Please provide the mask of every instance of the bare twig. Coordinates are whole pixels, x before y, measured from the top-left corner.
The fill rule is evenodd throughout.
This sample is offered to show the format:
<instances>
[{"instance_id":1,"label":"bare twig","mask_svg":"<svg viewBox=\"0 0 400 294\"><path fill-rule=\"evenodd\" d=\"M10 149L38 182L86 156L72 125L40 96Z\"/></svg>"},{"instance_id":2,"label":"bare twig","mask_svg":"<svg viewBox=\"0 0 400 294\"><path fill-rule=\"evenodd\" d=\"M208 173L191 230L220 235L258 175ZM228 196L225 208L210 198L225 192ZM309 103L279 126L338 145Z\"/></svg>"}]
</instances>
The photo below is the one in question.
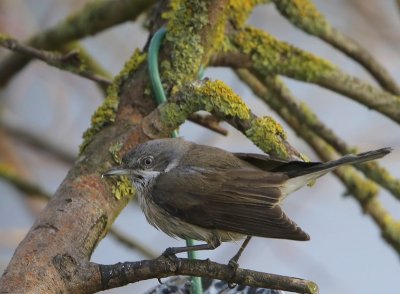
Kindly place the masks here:
<instances>
[{"instance_id":1,"label":"bare twig","mask_svg":"<svg viewBox=\"0 0 400 294\"><path fill-rule=\"evenodd\" d=\"M162 256L153 260L146 260L135 262L127 262L110 265L101 265L93 263L80 263L71 256L65 255L57 255L53 260L53 262L60 273L65 272L68 268L70 282L72 286L69 290L76 293L91 293L123 286L143 280L155 278L162 278L177 275L185 275L219 279L233 283L255 287L278 289L300 293L318 293L318 288L316 284L311 281L290 277L253 271L239 268L235 273L230 266L221 264L207 260L192 260L180 258L168 258Z\"/></svg>"},{"instance_id":2,"label":"bare twig","mask_svg":"<svg viewBox=\"0 0 400 294\"><path fill-rule=\"evenodd\" d=\"M110 236L111 236L122 244L131 249L137 250L139 252L146 258L154 258L158 256L155 252L149 249L148 246L139 243L136 239L130 238L125 234L121 232L117 229L114 227L112 227L109 232Z\"/></svg>"},{"instance_id":3,"label":"bare twig","mask_svg":"<svg viewBox=\"0 0 400 294\"><path fill-rule=\"evenodd\" d=\"M38 185L31 183L28 182L20 178L19 176L12 172L8 166L2 165L0 163L0 177L10 183L26 195L37 198L46 200L47 201L49 196L46 192L41 189Z\"/></svg>"},{"instance_id":4,"label":"bare twig","mask_svg":"<svg viewBox=\"0 0 400 294\"><path fill-rule=\"evenodd\" d=\"M81 59L77 51L72 51L65 54L61 54L57 52L51 52L37 49L20 43L16 40L10 37L0 35L0 45L13 51L16 52L28 55L32 58L35 58L43 61L50 65L66 71L68 71L86 78L96 82L104 86L109 86L112 82L106 78L92 72L86 68L85 63Z\"/></svg>"},{"instance_id":5,"label":"bare twig","mask_svg":"<svg viewBox=\"0 0 400 294\"><path fill-rule=\"evenodd\" d=\"M8 122L4 119L0 120L0 124L7 130L8 134L17 140L23 142L27 144L33 148L38 148L43 151L53 156L67 164L72 165L76 159L76 155L66 151L62 150L55 144L45 139L40 136L28 131L24 128L15 126Z\"/></svg>"},{"instance_id":6,"label":"bare twig","mask_svg":"<svg viewBox=\"0 0 400 294\"><path fill-rule=\"evenodd\" d=\"M220 122L215 116L211 115L203 115L195 113L191 114L188 119L193 122L204 127L209 129L215 132L225 136L228 134L228 131L220 126Z\"/></svg>"}]
</instances>

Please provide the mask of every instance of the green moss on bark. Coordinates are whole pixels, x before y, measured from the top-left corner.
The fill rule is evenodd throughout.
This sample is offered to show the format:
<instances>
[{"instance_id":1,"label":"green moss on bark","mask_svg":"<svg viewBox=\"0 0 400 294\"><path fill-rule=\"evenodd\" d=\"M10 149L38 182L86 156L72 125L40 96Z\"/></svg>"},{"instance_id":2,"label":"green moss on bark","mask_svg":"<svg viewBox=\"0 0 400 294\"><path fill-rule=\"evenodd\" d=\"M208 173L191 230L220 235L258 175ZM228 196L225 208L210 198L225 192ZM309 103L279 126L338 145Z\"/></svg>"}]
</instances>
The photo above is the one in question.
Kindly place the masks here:
<instances>
[{"instance_id":1,"label":"green moss on bark","mask_svg":"<svg viewBox=\"0 0 400 294\"><path fill-rule=\"evenodd\" d=\"M250 56L253 63L253 68L258 74L263 76L276 75L280 74L300 80L311 82L316 81L318 77L332 72L336 72L336 67L332 64L310 53L301 50L289 44L278 40L274 37L263 31L252 27L248 27L235 34L232 39L233 45L239 52Z\"/></svg>"}]
</instances>

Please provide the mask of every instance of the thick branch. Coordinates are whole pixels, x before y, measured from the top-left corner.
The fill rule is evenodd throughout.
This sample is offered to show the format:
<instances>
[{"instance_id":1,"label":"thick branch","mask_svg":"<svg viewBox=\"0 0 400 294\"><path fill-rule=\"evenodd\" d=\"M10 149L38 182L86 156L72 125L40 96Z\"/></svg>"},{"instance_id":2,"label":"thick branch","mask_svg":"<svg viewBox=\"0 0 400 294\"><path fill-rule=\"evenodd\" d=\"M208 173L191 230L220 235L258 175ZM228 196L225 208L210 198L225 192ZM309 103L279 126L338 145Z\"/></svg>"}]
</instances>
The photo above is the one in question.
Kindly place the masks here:
<instances>
[{"instance_id":1,"label":"thick branch","mask_svg":"<svg viewBox=\"0 0 400 294\"><path fill-rule=\"evenodd\" d=\"M133 20L155 2L151 0L102 0L100 1L91 1L80 11L68 17L53 27L31 38L27 44L33 47L50 50L61 48L69 42L80 39L86 36L93 35L112 26L122 23L129 20ZM0 63L0 86L4 86L10 79L30 61L30 57L22 55L14 54Z\"/></svg>"},{"instance_id":2,"label":"thick branch","mask_svg":"<svg viewBox=\"0 0 400 294\"><path fill-rule=\"evenodd\" d=\"M74 273L68 270L75 264L87 262L98 243L104 236L119 213L128 202L129 196L117 199L111 191L114 183L112 179L102 180L99 175L115 163L109 147L122 146L120 153L122 154L137 144L147 141L149 137L143 132L140 124L143 118L155 108L155 104L151 96L145 90L148 86L147 68L143 62L143 54L140 58L135 54L113 84L109 92L109 96L93 118L96 128L90 133L79 157L59 188L19 246L0 281L2 291L12 293L25 293L34 292L43 293L66 292L76 286L69 277ZM221 16L218 12L226 3L222 1L208 1L207 10L203 11L203 19L210 19L211 24ZM203 30L198 31L199 45L210 50L209 43L215 41L205 31L214 29L206 25ZM187 67L194 66L190 60L182 60ZM66 270L60 271L60 264L68 264ZM206 56L211 53L205 49L201 52ZM113 190L120 189L121 185L115 185ZM129 191L128 187L122 187L122 191ZM167 56L164 52L160 52L160 56ZM192 70L197 75L198 68ZM180 5L187 5L184 0ZM29 268L25 265L29 260ZM87 276L82 272L82 277Z\"/></svg>"}]
</instances>

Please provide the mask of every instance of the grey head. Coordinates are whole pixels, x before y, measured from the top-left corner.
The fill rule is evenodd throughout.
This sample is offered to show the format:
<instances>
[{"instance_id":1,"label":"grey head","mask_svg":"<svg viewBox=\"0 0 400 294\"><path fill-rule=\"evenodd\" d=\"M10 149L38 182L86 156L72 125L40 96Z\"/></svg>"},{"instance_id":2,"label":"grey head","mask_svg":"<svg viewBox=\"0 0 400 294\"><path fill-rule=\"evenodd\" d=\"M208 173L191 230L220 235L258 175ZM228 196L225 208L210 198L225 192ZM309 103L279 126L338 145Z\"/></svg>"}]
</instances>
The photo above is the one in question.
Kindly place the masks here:
<instances>
[{"instance_id":1,"label":"grey head","mask_svg":"<svg viewBox=\"0 0 400 294\"><path fill-rule=\"evenodd\" d=\"M177 138L170 138L166 139L162 139L152 140L142 144L138 145L124 156L122 160L122 164L119 168L114 168L104 173L103 176L126 175L131 177L133 182L137 188L141 188L144 185L148 184L148 182L154 179L160 174L164 172L167 172L177 166L181 158L192 143L184 141L183 139Z\"/></svg>"}]
</instances>

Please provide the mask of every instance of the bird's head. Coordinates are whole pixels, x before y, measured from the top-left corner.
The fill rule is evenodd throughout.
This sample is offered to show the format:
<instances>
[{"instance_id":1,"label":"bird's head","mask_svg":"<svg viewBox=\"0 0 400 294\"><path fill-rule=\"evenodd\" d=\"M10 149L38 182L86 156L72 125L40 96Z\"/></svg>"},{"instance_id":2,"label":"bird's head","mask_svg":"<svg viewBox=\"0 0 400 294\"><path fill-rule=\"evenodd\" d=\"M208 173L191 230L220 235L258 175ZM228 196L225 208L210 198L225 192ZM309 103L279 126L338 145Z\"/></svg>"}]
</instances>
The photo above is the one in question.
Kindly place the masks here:
<instances>
[{"instance_id":1,"label":"bird's head","mask_svg":"<svg viewBox=\"0 0 400 294\"><path fill-rule=\"evenodd\" d=\"M131 150L123 157L121 166L106 171L102 176L112 176L125 175L131 178L135 186L145 184L154 179L161 173L167 172L178 165L181 158L188 143L180 139L157 139L159 140L154 140L138 145L133 149Z\"/></svg>"}]
</instances>

